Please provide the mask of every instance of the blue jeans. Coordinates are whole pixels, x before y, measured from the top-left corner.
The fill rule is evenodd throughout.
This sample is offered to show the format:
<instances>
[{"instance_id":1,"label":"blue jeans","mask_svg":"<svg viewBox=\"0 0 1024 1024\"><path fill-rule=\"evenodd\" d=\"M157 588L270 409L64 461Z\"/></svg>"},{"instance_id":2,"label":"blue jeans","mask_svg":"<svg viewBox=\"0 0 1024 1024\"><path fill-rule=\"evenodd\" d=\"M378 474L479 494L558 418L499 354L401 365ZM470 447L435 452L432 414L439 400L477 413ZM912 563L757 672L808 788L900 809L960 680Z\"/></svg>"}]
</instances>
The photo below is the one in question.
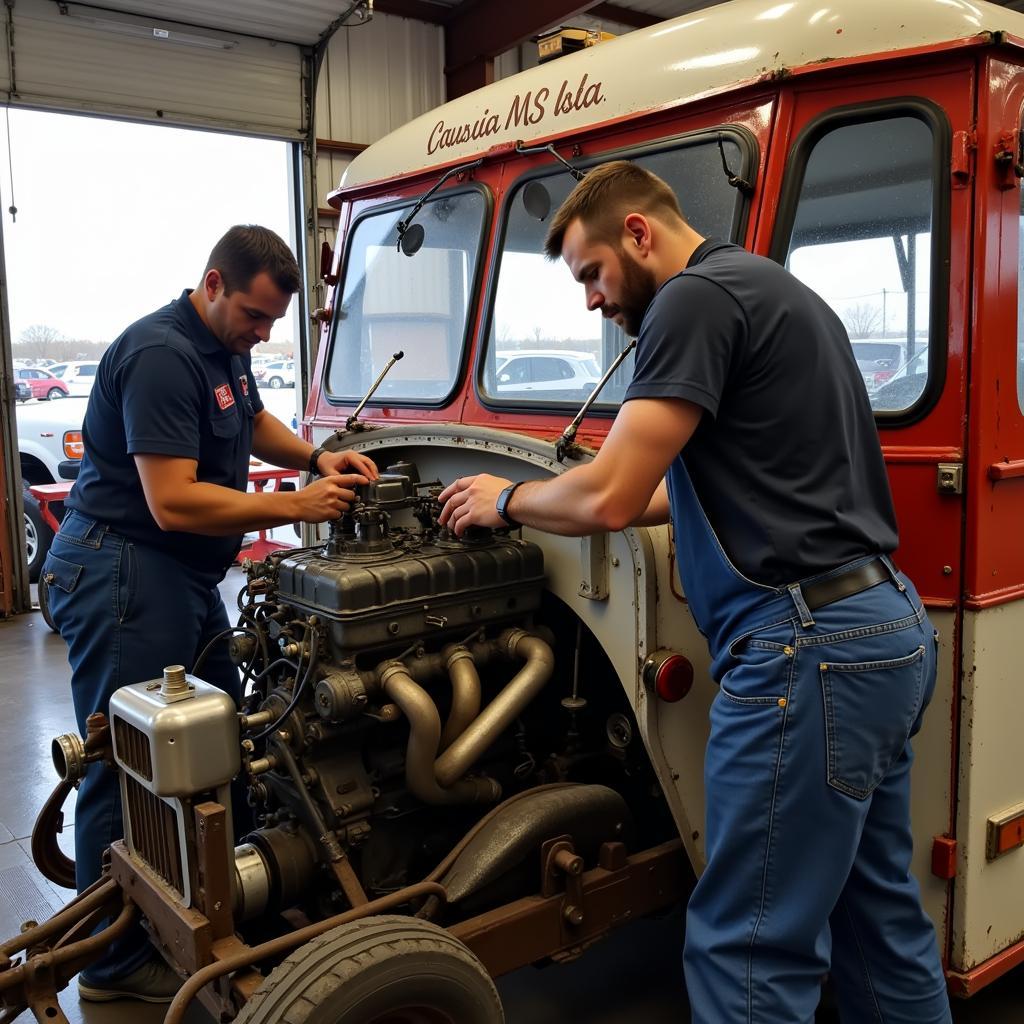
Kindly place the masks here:
<instances>
[{"instance_id":1,"label":"blue jeans","mask_svg":"<svg viewBox=\"0 0 1024 1024\"><path fill-rule=\"evenodd\" d=\"M230 624L216 585L223 572L191 569L165 552L130 541L76 511L68 511L42 568L48 579L51 613L67 647L72 673L72 694L79 732L84 737L86 718L95 711L107 714L110 696L121 686L160 677L165 666L180 663L190 668L207 641ZM122 811L117 772L101 764L92 764L78 790L75 826L76 879L79 892L100 877L101 855L113 841L123 837ZM109 982L134 970L153 955L143 928L138 927L108 949L102 960L88 968L89 979L95 983ZM202 668L202 677L238 699L238 672L227 656L227 644L216 644Z\"/></svg>"},{"instance_id":2,"label":"blue jeans","mask_svg":"<svg viewBox=\"0 0 1024 1024\"><path fill-rule=\"evenodd\" d=\"M947 1024L952 1019L933 927L921 908L918 884L911 874L910 786L911 738L917 731L935 685L936 635L910 582L900 575L899 586L889 581L808 613L799 596L778 599L715 659L720 691L713 703L705 766L707 866L689 904L684 962L695 1024L811 1024L824 975L829 972L835 982L842 1020L851 1024Z\"/></svg>"}]
</instances>

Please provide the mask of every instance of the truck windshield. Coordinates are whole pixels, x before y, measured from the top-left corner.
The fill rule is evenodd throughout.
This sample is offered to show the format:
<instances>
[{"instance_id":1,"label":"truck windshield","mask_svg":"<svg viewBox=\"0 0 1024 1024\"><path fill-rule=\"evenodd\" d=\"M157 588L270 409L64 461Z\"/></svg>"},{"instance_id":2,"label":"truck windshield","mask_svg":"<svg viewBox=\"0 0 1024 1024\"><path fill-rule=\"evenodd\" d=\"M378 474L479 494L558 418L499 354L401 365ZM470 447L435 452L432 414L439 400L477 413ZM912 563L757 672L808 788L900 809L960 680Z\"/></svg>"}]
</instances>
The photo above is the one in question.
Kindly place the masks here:
<instances>
[{"instance_id":1,"label":"truck windshield","mask_svg":"<svg viewBox=\"0 0 1024 1024\"><path fill-rule=\"evenodd\" d=\"M620 327L602 317L599 311L586 311L584 292L562 261L548 261L542 251L550 216L539 222L524 206L525 179L516 186L505 208L504 236L479 379L480 390L490 405L577 405L589 395L605 370L629 341ZM698 232L713 238L734 239L738 233L743 196L727 182L716 132L695 137L674 148L631 158L667 181L676 192L685 215ZM632 374L634 358L631 354L603 390L594 408L618 409ZM737 136L729 132L721 140L731 172L749 177L750 147L740 147ZM560 170L542 179L551 197L551 211L556 210L576 183L568 173Z\"/></svg>"},{"instance_id":2,"label":"truck windshield","mask_svg":"<svg viewBox=\"0 0 1024 1024\"><path fill-rule=\"evenodd\" d=\"M406 403L440 404L451 394L458 377L465 341L468 308L478 262L488 198L480 189L441 193L426 203L415 219L426 229L423 247L411 258L397 250L397 223L408 214L414 202L365 215L352 228L343 270L344 278L339 306L334 316L326 378L326 393L331 400L350 402L361 398L393 353L402 350L405 357L393 367L374 396L373 404Z\"/></svg>"}]
</instances>

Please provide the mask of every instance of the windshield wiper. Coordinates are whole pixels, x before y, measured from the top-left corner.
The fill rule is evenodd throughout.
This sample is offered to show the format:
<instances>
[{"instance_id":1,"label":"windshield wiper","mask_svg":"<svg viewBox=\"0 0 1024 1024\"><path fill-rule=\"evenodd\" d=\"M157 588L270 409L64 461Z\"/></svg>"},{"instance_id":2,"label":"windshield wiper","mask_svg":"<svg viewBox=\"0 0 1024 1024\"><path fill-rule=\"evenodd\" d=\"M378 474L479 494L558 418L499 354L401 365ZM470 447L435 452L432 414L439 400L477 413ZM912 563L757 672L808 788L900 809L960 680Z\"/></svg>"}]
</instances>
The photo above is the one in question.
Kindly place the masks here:
<instances>
[{"instance_id":1,"label":"windshield wiper","mask_svg":"<svg viewBox=\"0 0 1024 1024\"><path fill-rule=\"evenodd\" d=\"M605 385L636 345L638 340L634 338L620 353L612 363L586 400L573 420L565 429L556 444L556 458L559 463L563 463L566 457L579 458L582 453L581 447L574 443L579 426Z\"/></svg>"},{"instance_id":2,"label":"windshield wiper","mask_svg":"<svg viewBox=\"0 0 1024 1024\"><path fill-rule=\"evenodd\" d=\"M404 351L399 351L394 353L382 370L354 411L347 419L344 429L358 431L366 429L365 425L359 422L358 418L361 412L396 362L404 358Z\"/></svg>"},{"instance_id":3,"label":"windshield wiper","mask_svg":"<svg viewBox=\"0 0 1024 1024\"><path fill-rule=\"evenodd\" d=\"M543 221L550 211L551 203L550 194L542 181L536 179L527 183L523 190L523 201L527 212L537 220ZM549 153L565 167L578 183L586 174L571 164L560 155L553 144L532 146L525 146L520 140L515 143L515 152L519 155L528 155L543 152ZM574 155L578 155L578 147L574 147Z\"/></svg>"}]
</instances>

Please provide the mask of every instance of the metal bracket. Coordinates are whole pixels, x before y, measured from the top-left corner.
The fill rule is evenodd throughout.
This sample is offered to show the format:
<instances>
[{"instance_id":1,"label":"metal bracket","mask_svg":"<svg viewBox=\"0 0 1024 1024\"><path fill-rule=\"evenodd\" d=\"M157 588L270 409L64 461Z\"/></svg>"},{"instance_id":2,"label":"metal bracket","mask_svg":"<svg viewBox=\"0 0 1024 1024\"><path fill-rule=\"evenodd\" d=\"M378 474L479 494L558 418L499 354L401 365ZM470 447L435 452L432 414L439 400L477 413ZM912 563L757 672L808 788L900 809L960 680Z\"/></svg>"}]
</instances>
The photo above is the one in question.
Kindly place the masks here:
<instances>
[{"instance_id":1,"label":"metal bracket","mask_svg":"<svg viewBox=\"0 0 1024 1024\"><path fill-rule=\"evenodd\" d=\"M939 463L937 469L937 489L940 494L950 494L959 495L963 493L963 463Z\"/></svg>"},{"instance_id":2,"label":"metal bracket","mask_svg":"<svg viewBox=\"0 0 1024 1024\"><path fill-rule=\"evenodd\" d=\"M568 926L577 927L585 922L582 876L584 864L583 858L576 853L570 836L565 835L545 842L541 847L542 867L542 896L546 898L553 896L564 886L565 900L562 909L562 919Z\"/></svg>"},{"instance_id":3,"label":"metal bracket","mask_svg":"<svg viewBox=\"0 0 1024 1024\"><path fill-rule=\"evenodd\" d=\"M608 534L602 533L582 538L580 551L581 581L578 592L581 597L595 601L605 601L608 597Z\"/></svg>"}]
</instances>

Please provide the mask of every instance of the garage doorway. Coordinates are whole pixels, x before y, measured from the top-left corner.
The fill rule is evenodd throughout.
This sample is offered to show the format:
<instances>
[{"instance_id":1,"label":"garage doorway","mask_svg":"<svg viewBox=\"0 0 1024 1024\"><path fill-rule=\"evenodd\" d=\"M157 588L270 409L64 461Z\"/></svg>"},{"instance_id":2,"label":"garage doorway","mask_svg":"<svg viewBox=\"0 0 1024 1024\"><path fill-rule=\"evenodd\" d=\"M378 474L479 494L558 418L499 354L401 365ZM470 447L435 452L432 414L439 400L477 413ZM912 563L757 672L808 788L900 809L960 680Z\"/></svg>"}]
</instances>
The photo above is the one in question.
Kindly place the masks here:
<instances>
[{"instance_id":1,"label":"garage doorway","mask_svg":"<svg viewBox=\"0 0 1024 1024\"><path fill-rule=\"evenodd\" d=\"M11 404L4 399L5 440L1 482L13 488L20 470L26 485L58 481L74 470L75 445L97 360L124 328L197 284L214 241L234 223L260 223L277 231L301 257L297 194L300 154L295 143L225 133L6 107L0 117L0 187L6 294L2 364L13 390L20 378L33 394ZM33 582L52 534L24 487L14 520L2 530L7 543L0 545L3 612L27 608L29 574ZM274 331L267 353L288 359L302 346L299 301ZM31 560L18 569L18 544Z\"/></svg>"}]
</instances>

